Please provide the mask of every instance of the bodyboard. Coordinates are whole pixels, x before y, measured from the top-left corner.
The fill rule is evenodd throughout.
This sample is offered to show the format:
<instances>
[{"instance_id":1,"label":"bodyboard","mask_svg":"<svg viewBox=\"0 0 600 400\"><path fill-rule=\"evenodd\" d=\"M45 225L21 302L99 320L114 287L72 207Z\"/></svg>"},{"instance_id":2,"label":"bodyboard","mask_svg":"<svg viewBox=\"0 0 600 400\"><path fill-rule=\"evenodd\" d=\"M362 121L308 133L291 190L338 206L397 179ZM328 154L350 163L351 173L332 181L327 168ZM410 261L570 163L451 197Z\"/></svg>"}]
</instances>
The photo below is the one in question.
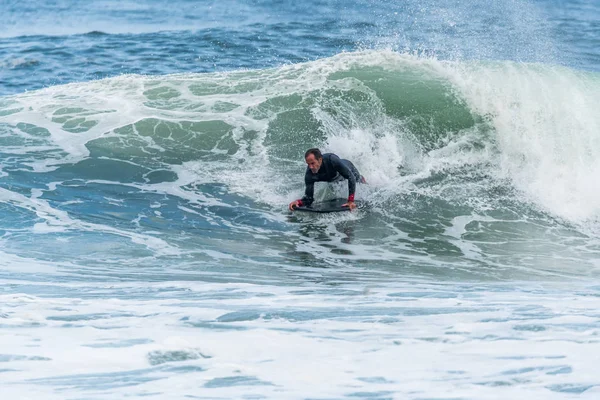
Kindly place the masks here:
<instances>
[{"instance_id":1,"label":"bodyboard","mask_svg":"<svg viewBox=\"0 0 600 400\"><path fill-rule=\"evenodd\" d=\"M306 212L319 213L324 213L341 212L352 211L347 207L341 206L349 201L345 198L336 198L330 200L317 202L313 202L310 206L300 206L295 208L294 211ZM357 208L360 208L360 202L356 201Z\"/></svg>"}]
</instances>

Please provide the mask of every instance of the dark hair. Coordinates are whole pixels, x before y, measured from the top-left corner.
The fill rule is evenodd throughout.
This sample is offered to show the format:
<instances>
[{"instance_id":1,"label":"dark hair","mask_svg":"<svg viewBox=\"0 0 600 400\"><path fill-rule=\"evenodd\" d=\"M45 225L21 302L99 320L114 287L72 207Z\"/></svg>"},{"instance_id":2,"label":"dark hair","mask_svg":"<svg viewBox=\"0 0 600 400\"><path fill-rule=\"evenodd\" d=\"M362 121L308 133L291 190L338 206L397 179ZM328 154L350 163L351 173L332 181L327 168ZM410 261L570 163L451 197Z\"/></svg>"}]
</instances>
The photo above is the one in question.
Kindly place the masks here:
<instances>
[{"instance_id":1,"label":"dark hair","mask_svg":"<svg viewBox=\"0 0 600 400\"><path fill-rule=\"evenodd\" d=\"M322 158L322 154L320 150L317 148L310 148L312 149L308 149L305 153L305 159L311 154L313 154L316 159L320 159Z\"/></svg>"}]
</instances>

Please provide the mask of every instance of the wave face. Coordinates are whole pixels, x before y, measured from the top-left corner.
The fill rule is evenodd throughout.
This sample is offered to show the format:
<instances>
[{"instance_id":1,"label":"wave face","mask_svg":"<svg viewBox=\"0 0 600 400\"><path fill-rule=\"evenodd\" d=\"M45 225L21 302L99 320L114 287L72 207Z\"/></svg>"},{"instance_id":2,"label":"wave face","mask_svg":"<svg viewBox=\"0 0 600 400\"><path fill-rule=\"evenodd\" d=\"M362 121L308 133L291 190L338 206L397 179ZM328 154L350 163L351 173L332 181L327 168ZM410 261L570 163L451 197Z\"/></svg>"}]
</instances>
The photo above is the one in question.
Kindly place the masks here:
<instances>
[{"instance_id":1,"label":"wave face","mask_svg":"<svg viewBox=\"0 0 600 400\"><path fill-rule=\"evenodd\" d=\"M42 259L89 263L89 245L114 252L114 264L150 256L156 263L207 262L220 270L224 259L236 264L274 263L301 262L307 250L313 263L338 265L340 261L360 260L385 269L405 261L407 274L446 274L421 268L464 263L466 276L484 276L494 279L528 259L524 279L546 273L548 256L573 252L570 274L590 274L594 264L587 245L573 250L572 241L594 242L600 215L600 187L595 178L599 171L598 75L552 66L506 62L449 62L382 51L345 53L318 61L270 69L208 74L187 74L152 77L129 75L97 81L53 87L4 99L1 110L4 224L6 251L20 255L30 247L31 233L46 232L35 244ZM352 251L342 242L324 250L314 237L301 245L289 243L289 237L311 235L297 232L293 222L300 217L286 215L285 204L303 194L303 152L314 145L353 161L371 184L359 188L358 195L370 204L371 209L330 222L346 228ZM322 186L319 196L344 195L346 188ZM543 250L533 257L528 247L540 241ZM230 251L241 239L248 244L246 251ZM567 273L563 262L555 274ZM511 257L498 257L510 248ZM82 251L73 248L73 241L80 243Z\"/></svg>"}]
</instances>

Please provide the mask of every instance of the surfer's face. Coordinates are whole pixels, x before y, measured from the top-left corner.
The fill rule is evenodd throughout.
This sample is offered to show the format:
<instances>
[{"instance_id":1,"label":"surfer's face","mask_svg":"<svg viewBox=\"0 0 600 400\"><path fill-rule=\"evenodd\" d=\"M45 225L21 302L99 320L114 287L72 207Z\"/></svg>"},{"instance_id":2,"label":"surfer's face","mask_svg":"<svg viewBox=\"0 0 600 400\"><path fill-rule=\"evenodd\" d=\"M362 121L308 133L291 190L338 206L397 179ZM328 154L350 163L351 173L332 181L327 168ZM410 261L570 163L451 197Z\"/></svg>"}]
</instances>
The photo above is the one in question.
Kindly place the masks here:
<instances>
[{"instance_id":1,"label":"surfer's face","mask_svg":"<svg viewBox=\"0 0 600 400\"><path fill-rule=\"evenodd\" d=\"M306 162L308 166L313 173L317 173L319 170L322 163L323 158L315 158L314 154L309 154L306 158Z\"/></svg>"}]
</instances>

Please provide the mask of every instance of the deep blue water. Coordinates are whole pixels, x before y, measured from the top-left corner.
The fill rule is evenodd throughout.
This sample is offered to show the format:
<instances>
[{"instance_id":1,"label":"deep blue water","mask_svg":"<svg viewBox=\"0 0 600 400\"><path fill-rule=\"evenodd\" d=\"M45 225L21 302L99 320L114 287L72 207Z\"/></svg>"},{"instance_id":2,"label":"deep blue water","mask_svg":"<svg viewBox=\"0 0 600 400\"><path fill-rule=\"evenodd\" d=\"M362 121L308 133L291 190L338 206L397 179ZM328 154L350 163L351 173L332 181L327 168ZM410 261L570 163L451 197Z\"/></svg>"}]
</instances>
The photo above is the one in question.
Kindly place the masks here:
<instances>
[{"instance_id":1,"label":"deep blue water","mask_svg":"<svg viewBox=\"0 0 600 400\"><path fill-rule=\"evenodd\" d=\"M198 2L192 1L160 2L103 1L91 4L71 1L37 2L33 5L24 5L19 2L4 2L0 39L1 78L0 93L11 94L76 81L84 81L131 73L158 75L186 72L207 72L264 68L309 61L363 48L387 48L436 56L443 59L489 59L554 62L577 68L598 71L599 60L598 5L588 1L541 0L531 2L521 1L430 1L420 2L359 1L350 3L339 1L315 1L300 5L290 1L218 1Z\"/></svg>"}]
</instances>

